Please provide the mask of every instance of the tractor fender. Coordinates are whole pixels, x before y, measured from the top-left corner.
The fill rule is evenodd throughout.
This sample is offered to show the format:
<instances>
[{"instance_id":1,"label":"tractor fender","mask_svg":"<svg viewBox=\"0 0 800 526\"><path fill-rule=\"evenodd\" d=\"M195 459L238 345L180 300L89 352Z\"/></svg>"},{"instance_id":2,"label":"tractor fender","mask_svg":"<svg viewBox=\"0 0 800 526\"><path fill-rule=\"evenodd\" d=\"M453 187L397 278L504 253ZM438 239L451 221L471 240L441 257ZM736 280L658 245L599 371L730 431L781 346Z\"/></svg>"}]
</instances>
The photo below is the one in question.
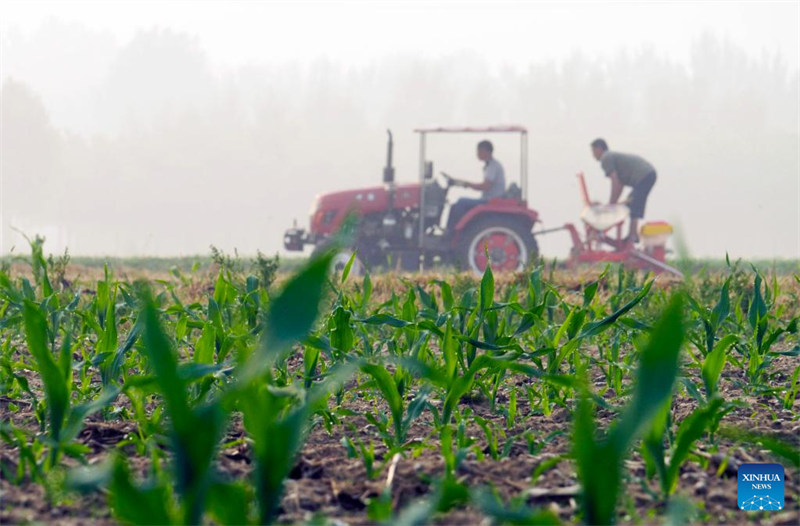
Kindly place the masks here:
<instances>
[{"instance_id":1,"label":"tractor fender","mask_svg":"<svg viewBox=\"0 0 800 526\"><path fill-rule=\"evenodd\" d=\"M455 234L452 239L454 243L458 242L460 235L468 225L477 219L492 216L507 220L512 219L524 224L526 228L532 228L534 223L538 221L538 213L535 211L523 206L519 206L518 202L514 202L515 206L509 206L504 203L498 203L496 204L492 202L476 206L467 212L457 223L454 228Z\"/></svg>"}]
</instances>

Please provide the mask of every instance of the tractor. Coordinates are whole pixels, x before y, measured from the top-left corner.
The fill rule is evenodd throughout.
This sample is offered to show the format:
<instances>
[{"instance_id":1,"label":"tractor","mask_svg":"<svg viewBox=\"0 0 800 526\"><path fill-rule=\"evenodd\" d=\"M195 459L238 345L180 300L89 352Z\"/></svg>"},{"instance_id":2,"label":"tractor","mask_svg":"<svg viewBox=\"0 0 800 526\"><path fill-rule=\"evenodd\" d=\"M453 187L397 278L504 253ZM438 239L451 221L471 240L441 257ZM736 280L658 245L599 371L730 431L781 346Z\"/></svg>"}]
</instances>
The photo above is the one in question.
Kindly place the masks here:
<instances>
[{"instance_id":1,"label":"tractor","mask_svg":"<svg viewBox=\"0 0 800 526\"><path fill-rule=\"evenodd\" d=\"M411 271L429 267L433 264L451 264L462 269L482 274L490 260L493 270L506 271L521 270L537 257L538 249L532 230L539 214L527 205L527 130L520 126L494 126L490 127L444 127L413 130L419 135L419 183L396 184L393 163L393 136L388 130L387 158L383 173L383 185L318 195L312 205L309 231L294 226L285 232L284 247L291 251L302 251L306 245L313 245L315 252L328 250L340 230L349 222L354 225L346 247L334 256L334 266L343 266L356 251L351 272L361 272L366 268L397 268ZM520 134L520 152L519 183L510 183L504 196L488 200L472 208L449 229L446 225L445 209L449 214L448 194L455 181L442 171L438 179L434 174L433 163L426 158L426 140L429 135L441 133Z\"/></svg>"}]
</instances>

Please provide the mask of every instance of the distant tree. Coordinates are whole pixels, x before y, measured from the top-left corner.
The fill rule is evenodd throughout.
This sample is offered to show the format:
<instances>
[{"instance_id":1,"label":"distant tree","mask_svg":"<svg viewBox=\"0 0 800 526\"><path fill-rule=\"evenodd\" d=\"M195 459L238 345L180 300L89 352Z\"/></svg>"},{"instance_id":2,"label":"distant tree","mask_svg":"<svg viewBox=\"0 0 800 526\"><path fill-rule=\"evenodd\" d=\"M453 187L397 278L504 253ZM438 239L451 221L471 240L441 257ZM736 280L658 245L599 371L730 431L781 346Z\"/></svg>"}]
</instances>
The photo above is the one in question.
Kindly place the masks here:
<instances>
[{"instance_id":1,"label":"distant tree","mask_svg":"<svg viewBox=\"0 0 800 526\"><path fill-rule=\"evenodd\" d=\"M0 96L2 100L2 113L0 117L0 124L3 130L2 155L0 159L7 184L14 188L17 183L42 185L53 180L58 162L60 139L59 135L51 124L47 111L38 95L26 85L7 77L0 88Z\"/></svg>"},{"instance_id":2,"label":"distant tree","mask_svg":"<svg viewBox=\"0 0 800 526\"><path fill-rule=\"evenodd\" d=\"M11 228L26 228L32 225L42 225L52 221L58 210L56 185L60 185L59 179L61 164L61 137L51 124L47 111L36 93L23 83L7 78L0 88L0 126L2 130L2 140L0 144L0 166L3 176L0 209L4 239L9 239ZM11 246L7 243L0 251L6 250ZM36 232L27 232L32 235Z\"/></svg>"},{"instance_id":3,"label":"distant tree","mask_svg":"<svg viewBox=\"0 0 800 526\"><path fill-rule=\"evenodd\" d=\"M156 28L137 32L133 39L120 50L111 66L103 92L102 103L108 117L115 127L137 125L149 127L166 117L173 116L189 108L201 109L213 99L216 88L216 82L209 68L207 58L196 39L168 29Z\"/></svg>"}]
</instances>

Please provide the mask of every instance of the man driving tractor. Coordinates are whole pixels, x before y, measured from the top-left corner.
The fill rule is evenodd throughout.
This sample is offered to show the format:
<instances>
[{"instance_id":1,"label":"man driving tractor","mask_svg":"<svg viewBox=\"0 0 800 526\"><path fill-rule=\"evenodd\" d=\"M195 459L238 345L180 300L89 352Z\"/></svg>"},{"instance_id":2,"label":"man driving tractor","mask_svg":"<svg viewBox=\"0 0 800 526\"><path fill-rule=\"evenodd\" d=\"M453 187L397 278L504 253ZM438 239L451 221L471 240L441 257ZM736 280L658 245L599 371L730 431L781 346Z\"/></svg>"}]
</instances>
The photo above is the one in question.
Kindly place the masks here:
<instances>
[{"instance_id":1,"label":"man driving tractor","mask_svg":"<svg viewBox=\"0 0 800 526\"><path fill-rule=\"evenodd\" d=\"M612 184L609 204L617 203L625 186L631 187L631 191L625 202L630 211L630 227L626 242L635 243L639 241L638 234L638 221L643 218L648 196L656 180L656 170L648 161L637 155L609 151L608 145L604 139L598 138L591 143L592 152L595 159L599 161L606 176L610 178Z\"/></svg>"},{"instance_id":2,"label":"man driving tractor","mask_svg":"<svg viewBox=\"0 0 800 526\"><path fill-rule=\"evenodd\" d=\"M493 157L493 144L486 139L477 144L477 155L478 159L485 162L483 169L484 180L480 183L474 183L461 179L451 178L453 184L483 192L480 199L472 198L460 198L450 209L448 220L448 230L452 229L458 221L473 207L486 202L492 198L502 197L505 193L505 178L503 166Z\"/></svg>"}]
</instances>

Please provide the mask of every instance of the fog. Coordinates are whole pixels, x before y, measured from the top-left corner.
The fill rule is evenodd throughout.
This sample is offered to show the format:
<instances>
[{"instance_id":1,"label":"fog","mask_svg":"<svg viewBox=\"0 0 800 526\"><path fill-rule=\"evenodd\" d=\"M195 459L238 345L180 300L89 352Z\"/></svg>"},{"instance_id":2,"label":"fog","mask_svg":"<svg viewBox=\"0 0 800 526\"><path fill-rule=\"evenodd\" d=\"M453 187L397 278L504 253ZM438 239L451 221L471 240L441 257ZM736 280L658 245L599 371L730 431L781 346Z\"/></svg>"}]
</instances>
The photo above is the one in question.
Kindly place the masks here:
<instances>
[{"instance_id":1,"label":"fog","mask_svg":"<svg viewBox=\"0 0 800 526\"><path fill-rule=\"evenodd\" d=\"M2 2L0 6L0 77L2 93L0 116L0 254L26 250L21 232L47 236L47 251L87 255L182 255L207 253L210 244L245 254L282 252L282 232L296 220L306 226L311 202L318 193L381 183L387 127L394 132L397 181L416 182L418 137L411 130L425 126L519 124L529 128L529 202L548 228L579 220L580 204L575 172L585 171L593 198L607 200L610 187L587 146L595 137L604 137L613 150L641 154L655 166L660 177L649 198L646 219L665 219L675 224L693 257L800 258L800 9L797 3L459 3L194 3ZM482 174L474 145L483 135L432 137L427 154L439 169L478 182ZM511 181L518 177L519 143L510 137L488 136ZM548 257L565 257L570 242L564 232L539 238L541 252Z\"/></svg>"}]
</instances>

